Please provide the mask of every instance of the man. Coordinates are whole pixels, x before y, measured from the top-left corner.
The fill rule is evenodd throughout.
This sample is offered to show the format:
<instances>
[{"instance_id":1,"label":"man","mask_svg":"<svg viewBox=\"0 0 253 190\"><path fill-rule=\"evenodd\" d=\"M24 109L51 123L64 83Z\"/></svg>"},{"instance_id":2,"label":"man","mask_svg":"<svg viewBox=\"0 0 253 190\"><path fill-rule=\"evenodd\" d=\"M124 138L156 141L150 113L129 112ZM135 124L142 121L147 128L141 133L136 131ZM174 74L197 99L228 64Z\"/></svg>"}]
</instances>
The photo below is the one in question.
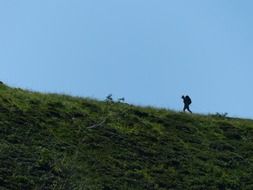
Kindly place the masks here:
<instances>
[{"instance_id":1,"label":"man","mask_svg":"<svg viewBox=\"0 0 253 190\"><path fill-rule=\"evenodd\" d=\"M183 110L185 113L185 110L189 111L191 114L192 112L189 107L189 106L192 102L190 97L188 95L186 96L182 96L183 102L184 102L184 106Z\"/></svg>"}]
</instances>

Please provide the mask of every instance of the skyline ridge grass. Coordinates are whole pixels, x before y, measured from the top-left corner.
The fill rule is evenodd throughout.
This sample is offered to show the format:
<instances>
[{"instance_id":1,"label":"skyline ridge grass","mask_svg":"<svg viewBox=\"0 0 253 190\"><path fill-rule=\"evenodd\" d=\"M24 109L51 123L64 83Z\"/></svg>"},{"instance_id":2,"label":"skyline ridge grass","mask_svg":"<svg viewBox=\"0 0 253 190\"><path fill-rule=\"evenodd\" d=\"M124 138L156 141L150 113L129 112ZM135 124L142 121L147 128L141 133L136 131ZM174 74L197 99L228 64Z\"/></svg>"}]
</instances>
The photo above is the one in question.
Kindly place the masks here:
<instances>
[{"instance_id":1,"label":"skyline ridge grass","mask_svg":"<svg viewBox=\"0 0 253 190\"><path fill-rule=\"evenodd\" d=\"M113 103L86 98L74 97L68 95L52 94L46 94L9 87L5 85L0 85L0 188L4 190L11 189L117 189L155 189L159 190L172 189L187 189L191 190L208 189L252 190L253 186L252 174L253 166L253 121L248 119L242 119L226 117L221 117L214 115L185 114L162 108L145 107L119 103Z\"/></svg>"}]
</instances>

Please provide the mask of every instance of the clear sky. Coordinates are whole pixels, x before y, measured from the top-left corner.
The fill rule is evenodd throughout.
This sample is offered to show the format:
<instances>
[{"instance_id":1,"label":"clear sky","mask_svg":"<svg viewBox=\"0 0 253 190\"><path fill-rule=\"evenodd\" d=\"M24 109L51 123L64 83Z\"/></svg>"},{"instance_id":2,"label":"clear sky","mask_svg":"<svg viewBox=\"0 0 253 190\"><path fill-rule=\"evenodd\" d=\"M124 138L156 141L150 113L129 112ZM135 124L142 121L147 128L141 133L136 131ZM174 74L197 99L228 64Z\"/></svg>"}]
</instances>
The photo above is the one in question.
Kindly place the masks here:
<instances>
[{"instance_id":1,"label":"clear sky","mask_svg":"<svg viewBox=\"0 0 253 190\"><path fill-rule=\"evenodd\" d=\"M227 113L232 116L253 118L253 89L252 85L253 79L253 0L247 0L21 0L0 0L0 80L12 86L44 92L56 92L79 96L103 99L110 93L117 97L125 97L127 102L139 105L150 105L178 110L182 109L181 95L189 94L193 99L192 110L199 113Z\"/></svg>"}]
</instances>

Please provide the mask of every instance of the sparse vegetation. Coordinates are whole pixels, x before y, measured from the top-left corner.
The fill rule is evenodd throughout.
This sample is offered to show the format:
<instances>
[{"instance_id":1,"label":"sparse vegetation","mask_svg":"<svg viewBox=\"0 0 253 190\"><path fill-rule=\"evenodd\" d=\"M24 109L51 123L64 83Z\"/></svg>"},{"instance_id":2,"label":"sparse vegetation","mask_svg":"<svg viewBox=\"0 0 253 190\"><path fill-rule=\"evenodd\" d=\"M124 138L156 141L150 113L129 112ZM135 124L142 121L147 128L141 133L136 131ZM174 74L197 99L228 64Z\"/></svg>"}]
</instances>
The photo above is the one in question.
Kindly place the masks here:
<instances>
[{"instance_id":1,"label":"sparse vegetation","mask_svg":"<svg viewBox=\"0 0 253 190\"><path fill-rule=\"evenodd\" d=\"M109 94L106 98L106 102L113 102L112 94Z\"/></svg>"},{"instance_id":2,"label":"sparse vegetation","mask_svg":"<svg viewBox=\"0 0 253 190\"><path fill-rule=\"evenodd\" d=\"M212 114L211 116L221 118L226 118L228 115L228 113L219 113L217 112L216 114Z\"/></svg>"},{"instance_id":3,"label":"sparse vegetation","mask_svg":"<svg viewBox=\"0 0 253 190\"><path fill-rule=\"evenodd\" d=\"M88 99L77 98L64 95L48 94L43 94L10 88L4 85L0 85L0 189L22 189L26 190L33 189L59 189L118 190L130 189L157 190L235 190L253 190L253 121L231 118L217 117L178 113L169 110L139 107L115 102L111 104L104 102Z\"/></svg>"}]
</instances>

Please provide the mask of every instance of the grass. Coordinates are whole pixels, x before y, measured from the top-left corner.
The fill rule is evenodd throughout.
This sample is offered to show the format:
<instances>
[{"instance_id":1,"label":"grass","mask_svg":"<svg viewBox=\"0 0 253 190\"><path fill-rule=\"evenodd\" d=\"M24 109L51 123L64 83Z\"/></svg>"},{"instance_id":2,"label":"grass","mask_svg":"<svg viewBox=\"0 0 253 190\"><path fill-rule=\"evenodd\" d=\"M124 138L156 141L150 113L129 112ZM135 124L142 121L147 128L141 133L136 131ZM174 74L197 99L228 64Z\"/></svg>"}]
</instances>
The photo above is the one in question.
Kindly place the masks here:
<instances>
[{"instance_id":1,"label":"grass","mask_svg":"<svg viewBox=\"0 0 253 190\"><path fill-rule=\"evenodd\" d=\"M0 84L0 190L14 189L58 190L62 189L113 190L137 189L154 190L202 190L253 190L253 121L233 118L178 113L169 110L146 107L141 107L120 103L108 103L89 99L53 94L42 94L8 87Z\"/></svg>"}]
</instances>

